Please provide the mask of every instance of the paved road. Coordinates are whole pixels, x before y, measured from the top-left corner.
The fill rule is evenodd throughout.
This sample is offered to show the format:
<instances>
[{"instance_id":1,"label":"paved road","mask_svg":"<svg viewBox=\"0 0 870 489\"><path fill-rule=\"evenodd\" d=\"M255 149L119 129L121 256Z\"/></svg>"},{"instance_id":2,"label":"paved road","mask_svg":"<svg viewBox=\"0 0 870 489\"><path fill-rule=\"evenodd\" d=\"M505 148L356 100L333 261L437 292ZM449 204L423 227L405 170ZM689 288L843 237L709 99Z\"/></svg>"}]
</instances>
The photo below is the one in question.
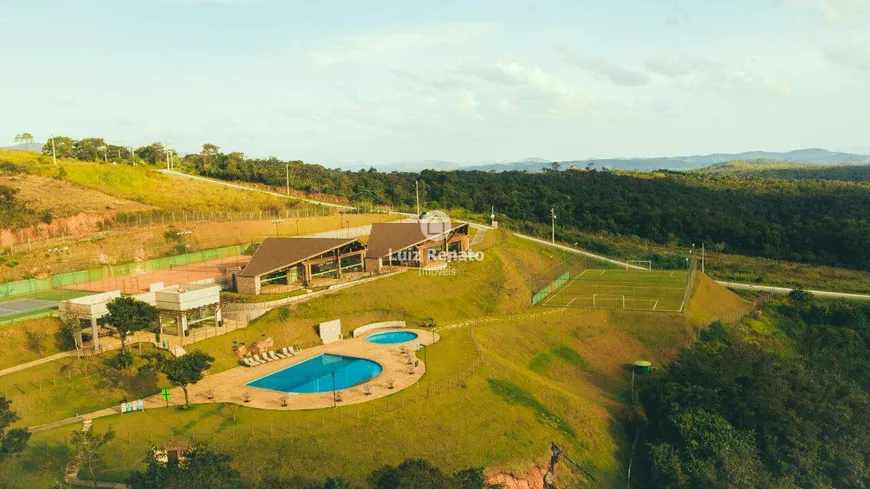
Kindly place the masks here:
<instances>
[{"instance_id":1,"label":"paved road","mask_svg":"<svg viewBox=\"0 0 870 489\"><path fill-rule=\"evenodd\" d=\"M624 262L588 252L567 246L552 243L548 241L517 233L512 233L517 237L550 247L577 254L595 259L600 261L617 265L630 269L641 270L648 270L642 267L628 264Z\"/></svg>"},{"instance_id":2,"label":"paved road","mask_svg":"<svg viewBox=\"0 0 870 489\"><path fill-rule=\"evenodd\" d=\"M790 288L739 283L724 281L717 281L718 284L731 289L742 290L762 291L780 294L788 294L794 289ZM806 289L806 291L811 293L815 296L829 298L840 298L856 300L870 300L870 295L864 294L859 294L843 292L825 291Z\"/></svg>"},{"instance_id":3,"label":"paved road","mask_svg":"<svg viewBox=\"0 0 870 489\"><path fill-rule=\"evenodd\" d=\"M517 237L564 251L577 254L601 261L630 269L645 270L645 268L628 264L624 262L560 244L555 244L545 240L513 232ZM164 169L159 171L169 175L194 179L206 182L245 190L262 192L286 198L286 195L259 189L252 188L221 181ZM763 291L780 294L787 294L794 289L790 288L739 283L723 281L716 282L730 289ZM852 299L857 300L870 300L870 295L841 292L813 290L807 289L807 291L819 297ZM352 210L354 207L300 198L299 200L331 207ZM477 228L492 228L476 223L468 223ZM411 214L397 213L412 216Z\"/></svg>"}]
</instances>

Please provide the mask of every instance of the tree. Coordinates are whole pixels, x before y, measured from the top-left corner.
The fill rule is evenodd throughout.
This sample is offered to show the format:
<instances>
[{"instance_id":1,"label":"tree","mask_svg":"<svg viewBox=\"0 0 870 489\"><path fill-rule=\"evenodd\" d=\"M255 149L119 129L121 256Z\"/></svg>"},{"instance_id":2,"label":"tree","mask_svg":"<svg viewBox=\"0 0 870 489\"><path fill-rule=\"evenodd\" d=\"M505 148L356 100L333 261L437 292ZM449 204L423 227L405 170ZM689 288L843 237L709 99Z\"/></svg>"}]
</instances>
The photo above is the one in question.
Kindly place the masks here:
<instances>
[{"instance_id":1,"label":"tree","mask_svg":"<svg viewBox=\"0 0 870 489\"><path fill-rule=\"evenodd\" d=\"M188 386L199 382L203 378L204 374L211 366L214 361L213 357L201 351L193 351L178 357L167 357L158 352L149 356L149 360L156 369L163 373L172 384L182 388L185 399L185 408L189 407Z\"/></svg>"},{"instance_id":2,"label":"tree","mask_svg":"<svg viewBox=\"0 0 870 489\"><path fill-rule=\"evenodd\" d=\"M58 136L52 136L48 142L42 147L42 154L47 155L52 155L52 151L54 151L57 158L75 158L75 148L76 140L70 137Z\"/></svg>"},{"instance_id":3,"label":"tree","mask_svg":"<svg viewBox=\"0 0 870 489\"><path fill-rule=\"evenodd\" d=\"M135 332L144 330L155 325L158 319L159 313L157 309L149 304L135 299L131 297L119 297L107 303L107 308L109 313L106 317L106 322L119 332L121 344L121 353L126 354L126 336Z\"/></svg>"},{"instance_id":4,"label":"tree","mask_svg":"<svg viewBox=\"0 0 870 489\"><path fill-rule=\"evenodd\" d=\"M25 146L25 151L29 151L29 144L34 143L34 137L29 132L24 132L16 135L14 141L17 143L23 143Z\"/></svg>"},{"instance_id":5,"label":"tree","mask_svg":"<svg viewBox=\"0 0 870 489\"><path fill-rule=\"evenodd\" d=\"M79 160L84 161L103 161L106 156L105 152L107 147L103 138L85 138L75 142L74 147L74 157Z\"/></svg>"},{"instance_id":6,"label":"tree","mask_svg":"<svg viewBox=\"0 0 870 489\"><path fill-rule=\"evenodd\" d=\"M12 401L8 400L4 397L0 397L0 462L9 455L19 453L24 450L31 435L26 429L16 428L7 431L7 428L17 421L19 417L11 408Z\"/></svg>"},{"instance_id":7,"label":"tree","mask_svg":"<svg viewBox=\"0 0 870 489\"><path fill-rule=\"evenodd\" d=\"M552 171L557 172L560 170L561 166L559 163L554 161L554 162L551 163L551 167Z\"/></svg>"},{"instance_id":8,"label":"tree","mask_svg":"<svg viewBox=\"0 0 870 489\"><path fill-rule=\"evenodd\" d=\"M369 486L373 489L487 489L493 487L485 483L482 469L471 469L458 472L452 475L447 475L431 465L428 461L419 459L409 459L396 466L384 466L374 471L368 478Z\"/></svg>"},{"instance_id":9,"label":"tree","mask_svg":"<svg viewBox=\"0 0 870 489\"><path fill-rule=\"evenodd\" d=\"M90 476L94 489L98 487L95 471L95 466L101 461L103 456L102 449L115 438L115 433L110 427L104 434L98 434L93 428L85 431L79 430L73 431L71 441L72 449L73 463L80 469L85 468Z\"/></svg>"},{"instance_id":10,"label":"tree","mask_svg":"<svg viewBox=\"0 0 870 489\"><path fill-rule=\"evenodd\" d=\"M156 165L165 160L166 154L166 149L160 142L156 142L149 145L137 148L135 151L135 155L149 164Z\"/></svg>"},{"instance_id":11,"label":"tree","mask_svg":"<svg viewBox=\"0 0 870 489\"><path fill-rule=\"evenodd\" d=\"M653 475L658 487L666 487L674 489L689 489L701 487L711 489L729 489L735 487L758 488L771 487L771 481L758 458L752 433L737 430L720 416L697 410L691 410L678 415L674 421L677 438L673 443L652 444L650 448Z\"/></svg>"},{"instance_id":12,"label":"tree","mask_svg":"<svg viewBox=\"0 0 870 489\"><path fill-rule=\"evenodd\" d=\"M204 444L197 444L186 450L182 451L177 461L164 461L158 458L156 449L152 448L148 452L145 459L146 467L144 471L133 472L128 480L132 489L236 489L242 487L238 472L230 466L231 456L211 451Z\"/></svg>"}]
</instances>

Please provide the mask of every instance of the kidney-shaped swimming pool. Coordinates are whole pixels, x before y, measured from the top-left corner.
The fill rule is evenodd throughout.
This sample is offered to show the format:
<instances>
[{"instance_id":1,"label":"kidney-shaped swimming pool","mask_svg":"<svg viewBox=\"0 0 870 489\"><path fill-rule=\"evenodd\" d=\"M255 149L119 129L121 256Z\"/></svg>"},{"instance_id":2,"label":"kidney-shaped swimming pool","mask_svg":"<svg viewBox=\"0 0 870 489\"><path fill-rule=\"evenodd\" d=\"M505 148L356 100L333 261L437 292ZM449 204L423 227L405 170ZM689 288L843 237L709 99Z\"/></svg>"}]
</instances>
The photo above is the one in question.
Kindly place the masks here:
<instances>
[{"instance_id":1,"label":"kidney-shaped swimming pool","mask_svg":"<svg viewBox=\"0 0 870 489\"><path fill-rule=\"evenodd\" d=\"M367 359L329 354L322 354L312 358L247 383L248 386L263 388L288 393L314 393L345 389L364 382L376 377L383 371L383 367L376 362Z\"/></svg>"}]
</instances>

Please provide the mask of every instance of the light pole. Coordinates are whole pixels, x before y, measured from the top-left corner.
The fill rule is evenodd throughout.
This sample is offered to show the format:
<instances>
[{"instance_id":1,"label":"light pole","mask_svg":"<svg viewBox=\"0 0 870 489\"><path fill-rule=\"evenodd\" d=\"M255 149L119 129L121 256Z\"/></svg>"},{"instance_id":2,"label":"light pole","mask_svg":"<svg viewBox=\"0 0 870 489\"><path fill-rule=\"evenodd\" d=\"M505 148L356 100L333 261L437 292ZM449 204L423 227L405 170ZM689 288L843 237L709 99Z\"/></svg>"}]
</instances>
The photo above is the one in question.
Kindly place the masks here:
<instances>
[{"instance_id":1,"label":"light pole","mask_svg":"<svg viewBox=\"0 0 870 489\"><path fill-rule=\"evenodd\" d=\"M551 238L551 242L555 244L555 224L556 216L554 210L554 208L551 208L552 225Z\"/></svg>"}]
</instances>

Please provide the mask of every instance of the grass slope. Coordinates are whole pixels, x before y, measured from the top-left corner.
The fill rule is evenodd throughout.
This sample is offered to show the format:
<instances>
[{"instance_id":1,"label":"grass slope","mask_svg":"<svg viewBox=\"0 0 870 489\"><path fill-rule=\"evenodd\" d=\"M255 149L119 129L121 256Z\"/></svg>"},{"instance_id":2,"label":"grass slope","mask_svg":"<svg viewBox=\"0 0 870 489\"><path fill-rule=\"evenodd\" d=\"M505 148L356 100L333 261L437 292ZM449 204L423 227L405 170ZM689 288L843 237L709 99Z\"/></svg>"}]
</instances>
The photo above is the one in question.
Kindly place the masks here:
<instances>
[{"instance_id":1,"label":"grass slope","mask_svg":"<svg viewBox=\"0 0 870 489\"><path fill-rule=\"evenodd\" d=\"M599 480L597 487L623 487L623 473L629 442L621 423L630 374L625 365L641 357L661 365L694 336L689 316L576 309L565 311L527 306L531 291L524 279L523 266L540 258L540 250L519 250L511 242L486 250L486 261L456 265L455 274L423 277L411 271L313 301L286 312L288 328L278 318L279 310L252 324L245 332L197 344L217 357L216 371L234 366L230 342L270 336L280 343L295 335L301 339L314 337L314 323L341 317L345 333L359 325L382 319L414 320L432 316L441 326L471 319L511 318L441 330L442 341L428 349L428 373L416 386L382 399L331 410L277 412L226 405L200 405L186 411L163 409L99 419L94 424L98 432L112 426L118 433L99 472L103 479L123 480L130 467L138 466L148 445L178 438L206 440L219 450L233 454L235 464L249 481L272 472L295 476L301 483L339 474L359 483L372 470L385 463L397 463L410 456L429 459L446 471L477 465L519 474L546 463L550 441L556 441ZM75 426L35 434L26 453L0 464L0 480L28 487L46 486L59 475L68 453L64 442ZM32 419L50 419L49 410L22 403L16 405ZM704 297L729 296L712 284ZM693 317L705 321L717 312L704 309ZM56 398L54 402L83 405L83 400ZM470 372L479 357L486 361ZM94 390L81 393L94 398Z\"/></svg>"},{"instance_id":2,"label":"grass slope","mask_svg":"<svg viewBox=\"0 0 870 489\"><path fill-rule=\"evenodd\" d=\"M53 218L62 218L72 216L81 213L96 215L112 215L118 212L133 212L151 210L152 206L126 199L115 197L93 189L87 188L62 180L37 175L23 174L0 174L0 184L12 187L19 191L18 197L39 211L50 211Z\"/></svg>"},{"instance_id":3,"label":"grass slope","mask_svg":"<svg viewBox=\"0 0 870 489\"><path fill-rule=\"evenodd\" d=\"M84 188L103 193L111 196L165 209L215 210L234 211L283 209L289 206L305 205L299 201L286 199L266 194L213 185L193 180L172 178L164 175L149 167L96 163L62 159L58 160L58 166L52 165L51 158L27 152L0 150L0 163L7 163L29 173L45 177L57 177L61 166L66 173L63 180Z\"/></svg>"}]
</instances>

